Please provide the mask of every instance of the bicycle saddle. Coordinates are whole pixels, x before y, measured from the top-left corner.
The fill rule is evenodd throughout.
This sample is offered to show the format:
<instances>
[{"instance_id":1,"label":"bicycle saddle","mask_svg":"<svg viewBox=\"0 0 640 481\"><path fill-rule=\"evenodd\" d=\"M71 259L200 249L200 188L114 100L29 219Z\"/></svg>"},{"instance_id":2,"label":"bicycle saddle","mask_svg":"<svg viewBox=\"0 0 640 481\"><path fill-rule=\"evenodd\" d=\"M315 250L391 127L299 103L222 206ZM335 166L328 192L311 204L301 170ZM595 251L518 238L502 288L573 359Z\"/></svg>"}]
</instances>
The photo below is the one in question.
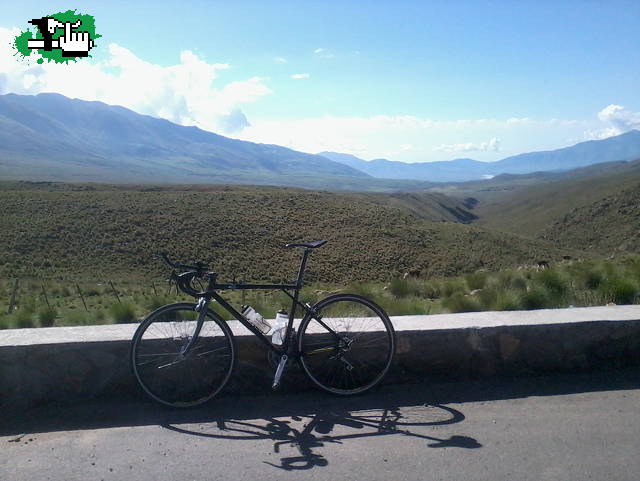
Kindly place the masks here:
<instances>
[{"instance_id":1,"label":"bicycle saddle","mask_svg":"<svg viewBox=\"0 0 640 481\"><path fill-rule=\"evenodd\" d=\"M290 243L285 245L284 247L287 248L301 247L304 248L313 249L318 248L322 246L328 242L328 241L324 240L320 240L318 241L313 241L305 243Z\"/></svg>"}]
</instances>

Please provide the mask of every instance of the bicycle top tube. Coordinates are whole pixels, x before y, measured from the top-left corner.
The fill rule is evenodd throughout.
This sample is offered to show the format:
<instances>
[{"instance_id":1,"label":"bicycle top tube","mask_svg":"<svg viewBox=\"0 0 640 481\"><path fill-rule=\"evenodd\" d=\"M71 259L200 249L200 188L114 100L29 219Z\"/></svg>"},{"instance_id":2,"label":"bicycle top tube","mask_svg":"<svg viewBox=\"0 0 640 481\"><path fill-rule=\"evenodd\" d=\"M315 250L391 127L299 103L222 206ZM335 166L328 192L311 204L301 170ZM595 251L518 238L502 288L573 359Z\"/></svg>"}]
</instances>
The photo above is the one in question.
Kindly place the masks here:
<instances>
[{"instance_id":1,"label":"bicycle top tube","mask_svg":"<svg viewBox=\"0 0 640 481\"><path fill-rule=\"evenodd\" d=\"M194 264L184 264L171 261L166 253L159 253L160 257L171 267L175 269L183 269L187 271L180 274L172 273L171 280L176 281L178 288L188 295L195 297L210 297L213 292L217 290L260 290L258 289L271 290L279 289L288 290L299 290L302 288L305 269L308 256L312 250L321 247L329 241L324 240L301 243L290 243L283 246L286 248L304 248L303 254L298 272L297 280L294 282L278 284L264 284L242 283L233 282L227 283L216 283L217 274L213 272L209 272L209 267L204 263L198 262ZM195 279L207 280L207 286L206 290L202 291L195 289L192 284Z\"/></svg>"}]
</instances>

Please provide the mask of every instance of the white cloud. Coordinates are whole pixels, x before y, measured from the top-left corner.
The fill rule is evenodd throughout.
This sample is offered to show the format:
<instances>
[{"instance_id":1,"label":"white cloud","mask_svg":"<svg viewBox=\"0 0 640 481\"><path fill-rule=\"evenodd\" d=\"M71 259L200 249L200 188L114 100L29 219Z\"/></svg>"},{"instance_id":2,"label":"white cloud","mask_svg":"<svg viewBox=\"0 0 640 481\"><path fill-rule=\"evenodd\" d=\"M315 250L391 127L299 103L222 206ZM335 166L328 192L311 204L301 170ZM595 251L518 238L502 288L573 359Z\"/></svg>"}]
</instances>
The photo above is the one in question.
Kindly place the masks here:
<instances>
[{"instance_id":1,"label":"white cloud","mask_svg":"<svg viewBox=\"0 0 640 481\"><path fill-rule=\"evenodd\" d=\"M412 116L396 116L378 115L369 117L347 117L327 116L311 118L280 119L252 118L250 127L246 128L238 137L250 141L279 144L310 153L333 151L353 154L365 159L384 158L409 162L447 160L455 157L454 149L473 151L473 159L491 161L528 151L546 150L569 146L565 139L582 135L590 123L571 120L532 120L467 119L444 121ZM469 139L469 143L461 143L459 139ZM509 150L502 145L509 145Z\"/></svg>"},{"instance_id":2,"label":"white cloud","mask_svg":"<svg viewBox=\"0 0 640 481\"><path fill-rule=\"evenodd\" d=\"M318 48L314 50L314 54L315 54L320 57L325 58L333 58L334 56L334 54L323 48Z\"/></svg>"},{"instance_id":3,"label":"white cloud","mask_svg":"<svg viewBox=\"0 0 640 481\"><path fill-rule=\"evenodd\" d=\"M452 153L457 152L495 152L500 151L500 139L494 137L487 142L482 142L478 144L474 143L442 144L433 148L434 151L439 152L448 152ZM509 123L508 119L507 123Z\"/></svg>"},{"instance_id":4,"label":"white cloud","mask_svg":"<svg viewBox=\"0 0 640 481\"><path fill-rule=\"evenodd\" d=\"M258 77L232 82L222 86L214 85L220 71L230 69L228 64L207 62L189 50L180 52L179 63L168 66L156 65L139 58L131 51L113 42L107 46L107 59L103 62L84 60L67 64L45 63L40 65L35 62L34 54L24 59L14 55L10 49L0 49L0 93L35 94L42 92L55 92L69 97L87 100L99 100L109 104L122 105L137 112L167 119L183 125L195 125L208 130L234 133L250 125L240 108L245 104L254 102L272 92L265 83L266 78ZM0 27L0 45L11 43L19 30Z\"/></svg>"},{"instance_id":5,"label":"white cloud","mask_svg":"<svg viewBox=\"0 0 640 481\"><path fill-rule=\"evenodd\" d=\"M571 139L575 142L580 142L586 140L600 140L618 135L621 133L617 129L611 127L607 128L599 129L585 131L582 139Z\"/></svg>"},{"instance_id":6,"label":"white cloud","mask_svg":"<svg viewBox=\"0 0 640 481\"><path fill-rule=\"evenodd\" d=\"M586 131L583 136L585 140L598 140L614 136L619 135L633 129L640 129L640 113L631 111L619 105L611 104L599 111L596 117L605 125L598 128Z\"/></svg>"},{"instance_id":7,"label":"white cloud","mask_svg":"<svg viewBox=\"0 0 640 481\"><path fill-rule=\"evenodd\" d=\"M287 63L287 59L283 57L275 57L274 60L277 64L278 63L282 64Z\"/></svg>"},{"instance_id":8,"label":"white cloud","mask_svg":"<svg viewBox=\"0 0 640 481\"><path fill-rule=\"evenodd\" d=\"M229 134L241 132L245 128L251 125L244 114L240 109L237 108L233 110L226 116L221 116L218 120L218 124L221 131Z\"/></svg>"},{"instance_id":9,"label":"white cloud","mask_svg":"<svg viewBox=\"0 0 640 481\"><path fill-rule=\"evenodd\" d=\"M637 129L640 128L640 113L630 111L619 105L612 104L606 107L598 113L598 118L603 121L612 125L610 126L619 133L623 133L633 129Z\"/></svg>"},{"instance_id":10,"label":"white cloud","mask_svg":"<svg viewBox=\"0 0 640 481\"><path fill-rule=\"evenodd\" d=\"M297 73L299 74L295 74L291 75L291 78L294 79L307 79L311 76L310 75L309 73Z\"/></svg>"}]
</instances>

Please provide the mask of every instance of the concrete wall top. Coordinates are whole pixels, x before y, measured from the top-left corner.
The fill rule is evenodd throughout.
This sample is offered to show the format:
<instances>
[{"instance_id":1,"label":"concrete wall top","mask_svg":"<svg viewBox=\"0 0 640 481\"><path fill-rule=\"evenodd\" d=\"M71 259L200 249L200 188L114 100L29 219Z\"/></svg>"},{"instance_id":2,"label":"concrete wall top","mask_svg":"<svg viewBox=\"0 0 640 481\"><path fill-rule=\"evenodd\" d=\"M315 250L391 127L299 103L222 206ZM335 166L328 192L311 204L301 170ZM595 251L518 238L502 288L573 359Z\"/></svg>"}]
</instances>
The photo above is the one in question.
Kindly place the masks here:
<instances>
[{"instance_id":1,"label":"concrete wall top","mask_svg":"<svg viewBox=\"0 0 640 481\"><path fill-rule=\"evenodd\" d=\"M490 311L450 314L441 314L425 316L409 316L391 317L397 329L411 330L420 329L434 330L453 329L480 328L510 326L560 324L580 322L640 320L640 305L626 305L622 306L607 306L519 311Z\"/></svg>"},{"instance_id":2,"label":"concrete wall top","mask_svg":"<svg viewBox=\"0 0 640 481\"><path fill-rule=\"evenodd\" d=\"M558 309L547 309L528 311L492 311L452 314L397 316L391 318L397 332L421 330L430 331L453 329L486 328L504 326L542 325L610 321L629 321L640 320L640 305L630 305L628 306L610 306ZM120 324L114 325L85 326L0 330L0 347L87 342L118 341L131 339L139 324ZM248 335L248 331L235 320L230 323L235 335Z\"/></svg>"}]
</instances>

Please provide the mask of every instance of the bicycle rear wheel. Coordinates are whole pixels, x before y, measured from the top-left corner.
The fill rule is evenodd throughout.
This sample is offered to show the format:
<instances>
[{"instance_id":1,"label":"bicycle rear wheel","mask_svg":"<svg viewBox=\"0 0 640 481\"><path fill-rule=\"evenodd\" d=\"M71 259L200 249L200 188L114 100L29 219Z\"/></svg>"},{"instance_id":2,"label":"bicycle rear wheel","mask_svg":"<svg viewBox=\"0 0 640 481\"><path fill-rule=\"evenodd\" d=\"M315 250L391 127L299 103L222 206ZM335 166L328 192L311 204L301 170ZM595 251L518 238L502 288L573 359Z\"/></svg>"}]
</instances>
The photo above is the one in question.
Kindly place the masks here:
<instances>
[{"instance_id":1,"label":"bicycle rear wheel","mask_svg":"<svg viewBox=\"0 0 640 481\"><path fill-rule=\"evenodd\" d=\"M234 368L236 353L234 337L227 324L211 311L207 310L206 317L195 344L185 356L181 355L181 349L189 343L196 329L198 314L193 303L178 303L162 307L150 314L139 326L134 336L130 355L133 371L144 392L155 400L163 404L176 407L188 407L202 404L216 395L226 384Z\"/></svg>"},{"instance_id":2,"label":"bicycle rear wheel","mask_svg":"<svg viewBox=\"0 0 640 481\"><path fill-rule=\"evenodd\" d=\"M392 325L384 310L371 301L360 296L347 294L340 294L326 298L314 305L315 315L307 314L300 324L298 343L301 365L308 376L319 387L334 394L347 395L362 393L374 387L384 378L390 367L395 351L395 333Z\"/></svg>"}]
</instances>

